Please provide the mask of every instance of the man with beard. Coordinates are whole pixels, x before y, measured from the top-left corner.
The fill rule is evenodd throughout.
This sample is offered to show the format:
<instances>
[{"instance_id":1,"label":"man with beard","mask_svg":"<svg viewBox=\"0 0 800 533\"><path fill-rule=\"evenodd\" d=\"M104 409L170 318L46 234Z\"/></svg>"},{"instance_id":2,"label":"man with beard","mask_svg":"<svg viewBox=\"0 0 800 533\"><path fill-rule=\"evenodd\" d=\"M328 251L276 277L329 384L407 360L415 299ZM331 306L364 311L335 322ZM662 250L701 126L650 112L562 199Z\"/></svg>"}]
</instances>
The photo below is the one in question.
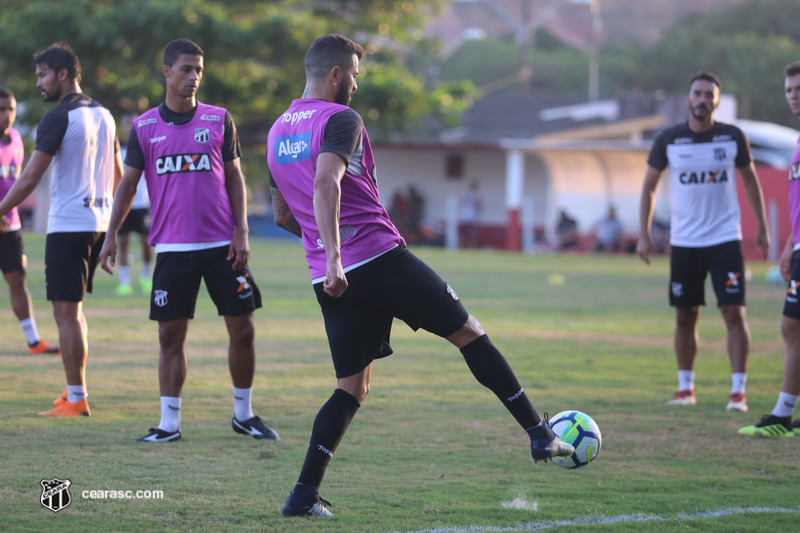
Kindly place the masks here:
<instances>
[{"instance_id":1,"label":"man with beard","mask_svg":"<svg viewBox=\"0 0 800 533\"><path fill-rule=\"evenodd\" d=\"M414 330L422 328L444 338L458 348L476 379L495 394L528 435L532 458L537 462L573 454L573 447L561 441L547 425L547 416L539 416L501 352L493 345L476 318L467 312L453 289L433 270L407 250L403 240L380 202L372 149L360 115L348 106L357 88L356 78L364 51L361 46L340 35L324 35L312 43L305 57L306 90L275 122L269 133L267 155L273 180L272 190L276 224L302 238L314 290L322 312L337 379L337 388L315 417L305 461L294 489L286 499L282 511L285 516L333 516L318 493L327 467L348 427L369 392L372 360L390 355L389 336L394 316L403 320Z\"/></svg>"},{"instance_id":2,"label":"man with beard","mask_svg":"<svg viewBox=\"0 0 800 533\"><path fill-rule=\"evenodd\" d=\"M713 73L699 71L691 79L686 102L690 112L688 121L663 130L654 142L649 156L640 205L640 234L637 246L637 254L648 264L653 251L650 232L656 187L664 169L670 167L671 251L670 304L676 308L675 350L678 363L678 391L667 405L692 405L696 403L694 388L694 363L697 352L698 334L697 326L701 304L705 305L704 284L706 275L710 272L719 307L727 329L727 343L732 372L732 384L727 410L747 412L745 389L750 340L745 309L745 284L741 226L736 184L736 168L740 174L744 191L758 223L756 244L766 258L770 241L767 231L763 197L753 163L747 138L738 127L714 121L713 114L719 103L720 81Z\"/></svg>"},{"instance_id":3,"label":"man with beard","mask_svg":"<svg viewBox=\"0 0 800 533\"><path fill-rule=\"evenodd\" d=\"M23 251L22 225L16 206L6 215L7 231L0 232L0 268L9 287L12 309L19 321L28 342L28 354L59 354L60 350L40 338L34 318L31 297L26 284L26 263ZM16 117L16 102L13 92L0 86L0 200L13 185L22 168L23 156L23 143L19 132L13 128Z\"/></svg>"},{"instance_id":4,"label":"man with beard","mask_svg":"<svg viewBox=\"0 0 800 533\"><path fill-rule=\"evenodd\" d=\"M89 416L85 375L88 352L88 329L83 307L86 292L92 292L92 279L108 225L114 188L121 176L122 167L114 119L106 108L83 93L80 87L81 69L78 57L67 43L56 43L35 56L33 62L40 89L45 102L59 102L58 106L43 117L38 127L35 149L27 165L0 204L0 218L25 199L37 186L47 168L51 166L51 191L45 255L46 297L52 302L55 318L58 325L62 358L66 372L67 386L63 394L54 401L54 409L38 413L43 416ZM6 223L4 218L0 223L4 228Z\"/></svg>"}]
</instances>

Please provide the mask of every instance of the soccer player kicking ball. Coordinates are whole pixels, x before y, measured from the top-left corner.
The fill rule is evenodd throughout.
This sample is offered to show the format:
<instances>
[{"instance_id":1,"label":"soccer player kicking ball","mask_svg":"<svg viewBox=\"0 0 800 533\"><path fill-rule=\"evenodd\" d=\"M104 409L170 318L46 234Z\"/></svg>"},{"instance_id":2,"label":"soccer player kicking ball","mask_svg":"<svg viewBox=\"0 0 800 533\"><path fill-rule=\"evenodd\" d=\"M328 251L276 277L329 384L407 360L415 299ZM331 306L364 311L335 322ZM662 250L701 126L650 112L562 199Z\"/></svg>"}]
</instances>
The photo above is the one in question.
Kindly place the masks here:
<instances>
[{"instance_id":1,"label":"soccer player kicking ball","mask_svg":"<svg viewBox=\"0 0 800 533\"><path fill-rule=\"evenodd\" d=\"M341 35L324 35L312 43L305 58L306 90L275 123L269 134L267 154L273 181L273 202L277 224L303 239L313 287L322 311L337 379L337 388L316 416L306 457L296 485L283 505L284 516L332 516L318 493L325 471L346 429L368 394L372 360L392 354L388 341L393 318L400 318L415 330L421 328L445 338L460 349L470 369L479 382L494 392L529 435L532 458L537 462L573 454L573 447L561 441L534 409L506 360L490 341L476 319L467 313L454 291L435 272L406 249L405 243L380 203L371 146L360 115L347 106L357 88L356 78L364 49Z\"/></svg>"},{"instance_id":2,"label":"soccer player kicking ball","mask_svg":"<svg viewBox=\"0 0 800 533\"><path fill-rule=\"evenodd\" d=\"M140 178L145 173L152 209L150 243L158 254L153 277L150 318L159 322L161 417L159 425L137 441L144 442L166 442L180 440L181 393L187 370L185 343L189 321L193 316L200 283L203 278L220 315L224 316L229 336L229 366L233 382L234 410L232 425L234 431L260 439L278 440L278 434L252 413L251 399L255 362L253 310L261 307L260 292L247 266L250 255L246 214L244 178L240 166L241 152L233 120L225 109L200 103L195 98L203 73L203 51L197 44L186 39L178 39L165 46L162 71L166 79L166 102L137 118L131 131L125 162L125 171L114 199L108 236L100 255L101 267L111 274L115 263L117 232L131 208Z\"/></svg>"},{"instance_id":3,"label":"soccer player kicking ball","mask_svg":"<svg viewBox=\"0 0 800 533\"><path fill-rule=\"evenodd\" d=\"M780 270L783 277L790 284L785 299L781 326L781 330L785 345L786 356L781 388L776 405L771 413L762 417L761 421L754 425L741 428L738 433L751 436L770 437L792 437L796 434L800 435L800 420L796 420L792 423L791 418L797 405L800 394L800 303L798 299L798 285L800 285L800 139L792 155L792 162L789 175L789 212L791 220L792 234L787 241L780 259ZM800 61L788 65L785 69L785 96L793 114L800 118Z\"/></svg>"}]
</instances>

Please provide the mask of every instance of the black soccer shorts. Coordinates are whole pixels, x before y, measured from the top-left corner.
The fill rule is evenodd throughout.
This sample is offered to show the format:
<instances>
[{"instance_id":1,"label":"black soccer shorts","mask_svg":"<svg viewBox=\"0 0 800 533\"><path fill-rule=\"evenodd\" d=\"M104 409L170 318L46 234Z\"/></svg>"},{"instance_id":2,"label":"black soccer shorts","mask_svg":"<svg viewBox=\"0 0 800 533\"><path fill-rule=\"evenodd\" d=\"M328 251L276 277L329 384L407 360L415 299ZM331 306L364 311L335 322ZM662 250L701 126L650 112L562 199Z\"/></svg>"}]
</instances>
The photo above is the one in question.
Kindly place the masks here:
<instances>
[{"instance_id":1,"label":"black soccer shorts","mask_svg":"<svg viewBox=\"0 0 800 533\"><path fill-rule=\"evenodd\" d=\"M249 269L232 270L233 260L227 260L229 245L204 250L158 253L152 281L150 319L162 322L182 318L193 318L201 280L205 281L207 289L221 316L239 316L251 313L262 306L260 291Z\"/></svg>"},{"instance_id":2,"label":"black soccer shorts","mask_svg":"<svg viewBox=\"0 0 800 533\"><path fill-rule=\"evenodd\" d=\"M150 209L148 208L140 208L136 209L131 209L117 232L120 234L127 234L131 232L136 232L145 235L149 234L151 222Z\"/></svg>"},{"instance_id":3,"label":"black soccer shorts","mask_svg":"<svg viewBox=\"0 0 800 533\"><path fill-rule=\"evenodd\" d=\"M800 321L800 294L800 250L795 250L792 255L791 262L791 278L788 286L783 309L783 315Z\"/></svg>"},{"instance_id":4,"label":"black soccer shorts","mask_svg":"<svg viewBox=\"0 0 800 533\"><path fill-rule=\"evenodd\" d=\"M62 233L49 233L46 238L45 261L45 269L46 291L48 301L63 301L80 302L84 300L87 292L92 293L94 275L106 234L102 232L64 232Z\"/></svg>"},{"instance_id":5,"label":"black soccer shorts","mask_svg":"<svg viewBox=\"0 0 800 533\"><path fill-rule=\"evenodd\" d=\"M469 316L455 292L438 274L404 247L398 247L347 273L348 287L340 298L334 298L324 293L322 282L313 285L323 316L337 378L347 377L362 371L375 359L392 353L388 341L393 318L399 318L415 331L421 328L442 337L448 337L463 327Z\"/></svg>"},{"instance_id":6,"label":"black soccer shorts","mask_svg":"<svg viewBox=\"0 0 800 533\"><path fill-rule=\"evenodd\" d=\"M25 268L23 262L24 246L21 231L18 230L5 233L0 233L0 271L5 274L17 271L25 272Z\"/></svg>"},{"instance_id":7,"label":"black soccer shorts","mask_svg":"<svg viewBox=\"0 0 800 533\"><path fill-rule=\"evenodd\" d=\"M709 247L695 248L672 246L670 259L671 271L669 293L670 305L680 308L689 308L705 304L705 294L704 289L706 274L711 273L712 284L717 298L717 306L745 306L745 292L744 259L742 251L741 241L731 241Z\"/></svg>"}]
</instances>

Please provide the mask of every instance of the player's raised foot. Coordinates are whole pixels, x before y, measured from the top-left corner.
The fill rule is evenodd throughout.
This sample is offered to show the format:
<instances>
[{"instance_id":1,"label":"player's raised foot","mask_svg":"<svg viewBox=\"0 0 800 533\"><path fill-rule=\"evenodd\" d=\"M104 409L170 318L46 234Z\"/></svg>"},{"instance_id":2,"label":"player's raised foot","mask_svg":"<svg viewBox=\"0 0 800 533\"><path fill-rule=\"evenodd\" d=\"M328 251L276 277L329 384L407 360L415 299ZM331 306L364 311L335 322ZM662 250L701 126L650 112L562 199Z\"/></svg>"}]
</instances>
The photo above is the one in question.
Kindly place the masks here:
<instances>
[{"instance_id":1,"label":"player's raised foot","mask_svg":"<svg viewBox=\"0 0 800 533\"><path fill-rule=\"evenodd\" d=\"M58 417L91 416L87 400L84 399L78 402L70 402L66 400L54 402L55 407L48 411L39 412L38 416Z\"/></svg>"},{"instance_id":2,"label":"player's raised foot","mask_svg":"<svg viewBox=\"0 0 800 533\"><path fill-rule=\"evenodd\" d=\"M40 339L38 342L32 345L29 345L28 350L28 354L51 354L53 355L60 354L60 348L57 346L53 346L45 341Z\"/></svg>"},{"instance_id":3,"label":"player's raised foot","mask_svg":"<svg viewBox=\"0 0 800 533\"><path fill-rule=\"evenodd\" d=\"M573 454L575 450L573 446L562 441L552 430L549 426L549 417L545 412L543 423L539 426L537 426L528 430L531 441L531 454L535 463L551 461L555 457L567 457Z\"/></svg>"},{"instance_id":4,"label":"player's raised foot","mask_svg":"<svg viewBox=\"0 0 800 533\"><path fill-rule=\"evenodd\" d=\"M760 437L794 437L793 426L792 428L791 417L778 417L771 414L763 416L757 424L740 428L737 432L742 435Z\"/></svg>"},{"instance_id":5,"label":"player's raised foot","mask_svg":"<svg viewBox=\"0 0 800 533\"><path fill-rule=\"evenodd\" d=\"M727 411L748 412L748 407L746 403L746 398L744 393L731 393L729 403L727 404L726 409Z\"/></svg>"},{"instance_id":6,"label":"player's raised foot","mask_svg":"<svg viewBox=\"0 0 800 533\"><path fill-rule=\"evenodd\" d=\"M696 399L694 394L694 390L690 389L687 390L682 390L675 393L673 399L667 402L666 401L666 405L696 405Z\"/></svg>"},{"instance_id":7,"label":"player's raised foot","mask_svg":"<svg viewBox=\"0 0 800 533\"><path fill-rule=\"evenodd\" d=\"M796 435L800 435L800 419L795 419L792 424L793 432Z\"/></svg>"},{"instance_id":8,"label":"player's raised foot","mask_svg":"<svg viewBox=\"0 0 800 533\"><path fill-rule=\"evenodd\" d=\"M52 401L54 406L58 406L60 403L67 402L68 396L68 390L65 386L65 388L61 396L59 396L56 400Z\"/></svg>"},{"instance_id":9,"label":"player's raised foot","mask_svg":"<svg viewBox=\"0 0 800 533\"><path fill-rule=\"evenodd\" d=\"M121 296L125 296L133 294L133 290L132 286L123 284L119 284L116 289L116 293Z\"/></svg>"},{"instance_id":10,"label":"player's raised foot","mask_svg":"<svg viewBox=\"0 0 800 533\"><path fill-rule=\"evenodd\" d=\"M304 516L317 516L328 517L335 516L328 509L332 504L324 499L320 498L315 502L300 502L298 497L295 496L295 491L291 491L289 495L286 499L282 509L282 513L285 517Z\"/></svg>"},{"instance_id":11,"label":"player's raised foot","mask_svg":"<svg viewBox=\"0 0 800 533\"><path fill-rule=\"evenodd\" d=\"M260 417L255 416L245 421L238 421L234 415L232 418L232 428L237 433L249 435L257 439L280 440L278 434L273 429L266 425Z\"/></svg>"},{"instance_id":12,"label":"player's raised foot","mask_svg":"<svg viewBox=\"0 0 800 533\"><path fill-rule=\"evenodd\" d=\"M180 430L173 432L165 431L159 428L149 428L148 434L135 440L135 442L170 442L180 440L182 437Z\"/></svg>"}]
</instances>

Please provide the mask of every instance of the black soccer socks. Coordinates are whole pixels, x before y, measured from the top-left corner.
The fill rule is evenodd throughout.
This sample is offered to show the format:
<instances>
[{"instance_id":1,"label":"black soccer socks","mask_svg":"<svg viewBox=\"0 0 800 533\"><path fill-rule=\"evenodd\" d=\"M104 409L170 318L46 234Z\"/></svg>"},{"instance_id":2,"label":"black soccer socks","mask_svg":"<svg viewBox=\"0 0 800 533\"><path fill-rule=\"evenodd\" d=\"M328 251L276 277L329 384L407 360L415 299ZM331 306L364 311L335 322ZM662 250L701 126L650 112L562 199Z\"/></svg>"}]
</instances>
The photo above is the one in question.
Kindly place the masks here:
<instances>
[{"instance_id":1,"label":"black soccer socks","mask_svg":"<svg viewBox=\"0 0 800 533\"><path fill-rule=\"evenodd\" d=\"M512 370L503 356L492 343L485 334L460 349L468 366L478 382L489 389L501 400L503 404L523 428L529 428L538 424L541 419L529 400Z\"/></svg>"},{"instance_id":2,"label":"black soccer socks","mask_svg":"<svg viewBox=\"0 0 800 533\"><path fill-rule=\"evenodd\" d=\"M322 407L316 416L305 461L298 480L303 485L318 488L321 484L328 464L332 456L360 405L355 397L343 390L337 388L329 399Z\"/></svg>"}]
</instances>

